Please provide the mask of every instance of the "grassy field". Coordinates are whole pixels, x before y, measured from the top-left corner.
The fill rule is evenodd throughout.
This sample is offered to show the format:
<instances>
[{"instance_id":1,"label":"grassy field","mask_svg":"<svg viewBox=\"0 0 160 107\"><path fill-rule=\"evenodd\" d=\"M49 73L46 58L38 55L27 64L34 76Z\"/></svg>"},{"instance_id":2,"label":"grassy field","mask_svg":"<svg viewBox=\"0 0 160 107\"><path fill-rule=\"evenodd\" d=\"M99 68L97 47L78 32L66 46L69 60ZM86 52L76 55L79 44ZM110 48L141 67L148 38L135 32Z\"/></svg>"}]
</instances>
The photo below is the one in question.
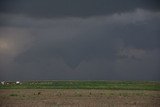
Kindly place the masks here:
<instances>
[{"instance_id":1,"label":"grassy field","mask_svg":"<svg viewBox=\"0 0 160 107\"><path fill-rule=\"evenodd\" d=\"M0 89L100 89L117 90L160 90L160 82L144 81L142 82L138 81L23 81L22 84L12 84L0 85Z\"/></svg>"},{"instance_id":2,"label":"grassy field","mask_svg":"<svg viewBox=\"0 0 160 107\"><path fill-rule=\"evenodd\" d=\"M1 89L0 92L0 107L160 107L160 91L142 90L108 90L100 89L102 90L92 89Z\"/></svg>"},{"instance_id":3,"label":"grassy field","mask_svg":"<svg viewBox=\"0 0 160 107\"><path fill-rule=\"evenodd\" d=\"M21 84L14 84L16 83L11 81L4 85L0 84L0 107L160 107L160 82L144 81L89 81L22 81Z\"/></svg>"}]
</instances>

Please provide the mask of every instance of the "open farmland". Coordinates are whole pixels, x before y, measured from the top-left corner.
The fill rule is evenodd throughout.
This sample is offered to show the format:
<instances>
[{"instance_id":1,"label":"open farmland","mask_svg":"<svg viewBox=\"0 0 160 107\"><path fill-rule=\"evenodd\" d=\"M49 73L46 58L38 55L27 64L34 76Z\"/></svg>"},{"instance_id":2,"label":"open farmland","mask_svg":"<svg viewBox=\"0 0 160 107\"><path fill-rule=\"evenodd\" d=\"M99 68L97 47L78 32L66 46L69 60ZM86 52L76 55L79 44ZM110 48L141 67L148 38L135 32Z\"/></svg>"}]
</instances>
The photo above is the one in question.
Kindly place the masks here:
<instances>
[{"instance_id":1,"label":"open farmland","mask_svg":"<svg viewBox=\"0 0 160 107\"><path fill-rule=\"evenodd\" d=\"M151 82L143 81L145 82L131 81L22 81L21 84L17 84L11 83L13 84L0 85L0 89L101 89L118 90L160 90L160 82Z\"/></svg>"},{"instance_id":2,"label":"open farmland","mask_svg":"<svg viewBox=\"0 0 160 107\"><path fill-rule=\"evenodd\" d=\"M24 82L20 85L13 84L1 85L0 94L0 107L160 107L160 86L159 82L147 82L115 81L31 81L27 82Z\"/></svg>"}]
</instances>

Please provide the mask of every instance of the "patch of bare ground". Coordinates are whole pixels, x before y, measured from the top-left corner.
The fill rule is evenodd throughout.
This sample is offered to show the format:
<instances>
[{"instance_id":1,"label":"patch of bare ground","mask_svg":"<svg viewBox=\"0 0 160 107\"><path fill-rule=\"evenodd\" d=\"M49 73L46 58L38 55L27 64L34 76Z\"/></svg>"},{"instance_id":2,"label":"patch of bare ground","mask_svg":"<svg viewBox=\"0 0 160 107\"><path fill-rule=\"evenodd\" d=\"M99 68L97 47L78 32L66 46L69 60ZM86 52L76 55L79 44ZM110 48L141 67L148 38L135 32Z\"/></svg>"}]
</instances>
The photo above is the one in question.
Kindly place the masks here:
<instances>
[{"instance_id":1,"label":"patch of bare ground","mask_svg":"<svg viewBox=\"0 0 160 107\"><path fill-rule=\"evenodd\" d=\"M160 91L153 91L133 90L96 90L76 89L15 89L17 90L12 89L10 90L0 90L0 107L160 107Z\"/></svg>"}]
</instances>

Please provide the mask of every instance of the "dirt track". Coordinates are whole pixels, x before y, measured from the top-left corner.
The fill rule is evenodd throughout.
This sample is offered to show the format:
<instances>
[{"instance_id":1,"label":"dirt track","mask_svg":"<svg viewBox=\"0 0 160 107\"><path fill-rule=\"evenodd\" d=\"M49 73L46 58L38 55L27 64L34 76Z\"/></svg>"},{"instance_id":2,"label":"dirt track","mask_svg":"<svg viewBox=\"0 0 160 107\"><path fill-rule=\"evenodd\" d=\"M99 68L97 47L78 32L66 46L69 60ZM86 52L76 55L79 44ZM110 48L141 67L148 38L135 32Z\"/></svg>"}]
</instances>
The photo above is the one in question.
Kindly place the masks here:
<instances>
[{"instance_id":1,"label":"dirt track","mask_svg":"<svg viewBox=\"0 0 160 107\"><path fill-rule=\"evenodd\" d=\"M0 107L160 107L160 91L156 91L128 90L88 90L72 89L68 90L60 89L42 89L44 90L36 89L19 89L15 90L11 89L13 90L0 90Z\"/></svg>"}]
</instances>

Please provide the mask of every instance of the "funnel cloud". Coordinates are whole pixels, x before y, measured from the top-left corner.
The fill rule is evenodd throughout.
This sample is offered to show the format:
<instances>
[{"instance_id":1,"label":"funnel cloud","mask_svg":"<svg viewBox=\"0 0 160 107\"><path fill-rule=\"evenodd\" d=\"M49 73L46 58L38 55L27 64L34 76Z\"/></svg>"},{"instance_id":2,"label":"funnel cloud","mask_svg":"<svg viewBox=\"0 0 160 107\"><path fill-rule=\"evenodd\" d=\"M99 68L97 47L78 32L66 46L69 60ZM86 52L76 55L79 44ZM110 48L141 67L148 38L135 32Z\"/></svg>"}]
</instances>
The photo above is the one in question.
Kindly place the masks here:
<instances>
[{"instance_id":1,"label":"funnel cloud","mask_svg":"<svg viewBox=\"0 0 160 107\"><path fill-rule=\"evenodd\" d=\"M160 2L157 0L124 0L120 1L114 0L56 0L53 1L49 0L34 0L30 1L22 0L1 0L0 3L0 80L146 80L159 81L160 79L160 34Z\"/></svg>"}]
</instances>

